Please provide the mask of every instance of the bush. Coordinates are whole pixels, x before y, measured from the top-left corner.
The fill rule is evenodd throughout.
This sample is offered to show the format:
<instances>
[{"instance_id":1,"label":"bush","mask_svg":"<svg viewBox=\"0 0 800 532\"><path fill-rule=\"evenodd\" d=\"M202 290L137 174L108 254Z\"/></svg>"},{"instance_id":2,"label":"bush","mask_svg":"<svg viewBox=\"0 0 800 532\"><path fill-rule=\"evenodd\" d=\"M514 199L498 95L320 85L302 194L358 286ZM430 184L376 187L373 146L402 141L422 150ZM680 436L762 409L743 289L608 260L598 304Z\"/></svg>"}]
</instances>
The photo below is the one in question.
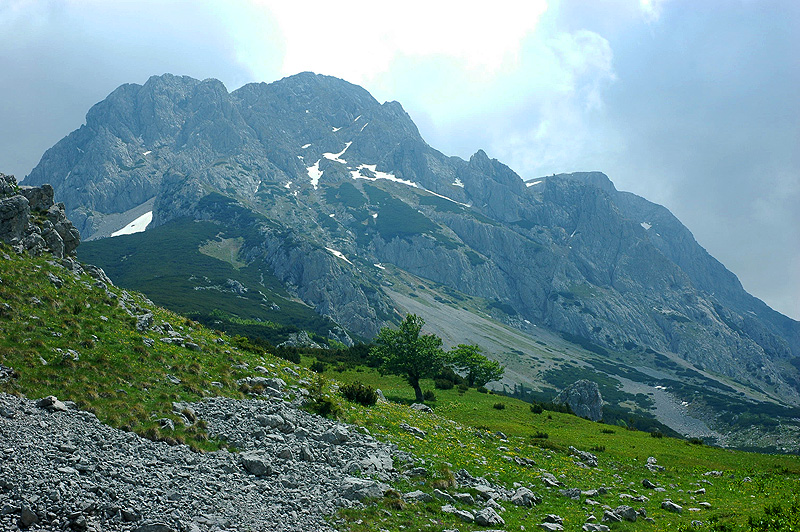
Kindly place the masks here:
<instances>
[{"instance_id":1,"label":"bush","mask_svg":"<svg viewBox=\"0 0 800 532\"><path fill-rule=\"evenodd\" d=\"M650 433L650 436L654 438L663 438L663 433L657 430L654 430L654 431Z\"/></svg>"},{"instance_id":2,"label":"bush","mask_svg":"<svg viewBox=\"0 0 800 532\"><path fill-rule=\"evenodd\" d=\"M435 388L444 390L453 389L454 385L453 381L447 379L441 378L435 378L434 381Z\"/></svg>"},{"instance_id":3,"label":"bush","mask_svg":"<svg viewBox=\"0 0 800 532\"><path fill-rule=\"evenodd\" d=\"M468 385L461 383L463 384L459 384L457 388L459 393L462 394L468 391L469 388Z\"/></svg>"},{"instance_id":4,"label":"bush","mask_svg":"<svg viewBox=\"0 0 800 532\"><path fill-rule=\"evenodd\" d=\"M702 439L698 438L692 438L688 440L690 444L703 446L704 443Z\"/></svg>"},{"instance_id":5,"label":"bush","mask_svg":"<svg viewBox=\"0 0 800 532\"><path fill-rule=\"evenodd\" d=\"M336 418L341 411L340 405L327 393L328 383L322 374L316 374L309 387L309 396L305 407L310 411L324 417Z\"/></svg>"},{"instance_id":6,"label":"bush","mask_svg":"<svg viewBox=\"0 0 800 532\"><path fill-rule=\"evenodd\" d=\"M532 438L537 439L547 439L549 438L549 434L545 432L537 431L532 437Z\"/></svg>"},{"instance_id":7,"label":"bush","mask_svg":"<svg viewBox=\"0 0 800 532\"><path fill-rule=\"evenodd\" d=\"M601 433L606 434L615 434L615 431L611 429L601 429Z\"/></svg>"},{"instance_id":8,"label":"bush","mask_svg":"<svg viewBox=\"0 0 800 532\"><path fill-rule=\"evenodd\" d=\"M479 386L477 389L478 392L481 393L488 393L488 389L483 386Z\"/></svg>"},{"instance_id":9,"label":"bush","mask_svg":"<svg viewBox=\"0 0 800 532\"><path fill-rule=\"evenodd\" d=\"M604 452L606 449L607 448L603 445L595 445L590 448L590 451L595 452Z\"/></svg>"},{"instance_id":10,"label":"bush","mask_svg":"<svg viewBox=\"0 0 800 532\"><path fill-rule=\"evenodd\" d=\"M493 408L499 410L505 409L505 404L501 402L499 402L494 404L493 403Z\"/></svg>"},{"instance_id":11,"label":"bush","mask_svg":"<svg viewBox=\"0 0 800 532\"><path fill-rule=\"evenodd\" d=\"M431 390L425 390L423 394L423 399L426 401L436 401L436 397L434 392Z\"/></svg>"},{"instance_id":12,"label":"bush","mask_svg":"<svg viewBox=\"0 0 800 532\"><path fill-rule=\"evenodd\" d=\"M321 361L317 360L316 360L310 365L309 369L317 373L324 373L324 372L327 368L327 364Z\"/></svg>"},{"instance_id":13,"label":"bush","mask_svg":"<svg viewBox=\"0 0 800 532\"><path fill-rule=\"evenodd\" d=\"M367 407L376 404L378 397L375 389L358 381L352 383L346 384L340 388L340 392L343 397L349 401L357 403Z\"/></svg>"},{"instance_id":14,"label":"bush","mask_svg":"<svg viewBox=\"0 0 800 532\"><path fill-rule=\"evenodd\" d=\"M530 411L535 414L540 414L544 411L543 407L539 404L535 403L530 405Z\"/></svg>"}]
</instances>

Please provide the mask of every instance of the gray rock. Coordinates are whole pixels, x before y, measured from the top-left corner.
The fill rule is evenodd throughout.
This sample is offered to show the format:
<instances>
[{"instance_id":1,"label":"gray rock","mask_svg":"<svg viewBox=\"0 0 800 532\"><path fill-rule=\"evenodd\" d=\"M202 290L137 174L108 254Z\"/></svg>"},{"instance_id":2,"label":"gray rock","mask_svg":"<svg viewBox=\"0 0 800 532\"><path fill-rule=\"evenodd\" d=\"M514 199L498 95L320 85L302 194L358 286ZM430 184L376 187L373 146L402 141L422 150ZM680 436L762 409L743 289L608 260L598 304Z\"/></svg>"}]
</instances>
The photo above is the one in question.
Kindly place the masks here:
<instances>
[{"instance_id":1,"label":"gray rock","mask_svg":"<svg viewBox=\"0 0 800 532\"><path fill-rule=\"evenodd\" d=\"M433 410L427 405L418 403L414 403L409 407L412 409L425 413L433 413Z\"/></svg>"},{"instance_id":2,"label":"gray rock","mask_svg":"<svg viewBox=\"0 0 800 532\"><path fill-rule=\"evenodd\" d=\"M416 502L430 502L434 500L433 496L427 493L423 492L419 490L415 490L404 495L404 499Z\"/></svg>"},{"instance_id":3,"label":"gray rock","mask_svg":"<svg viewBox=\"0 0 800 532\"><path fill-rule=\"evenodd\" d=\"M582 526L582 530L586 532L609 532L610 529L607 525L590 523L586 523Z\"/></svg>"},{"instance_id":4,"label":"gray rock","mask_svg":"<svg viewBox=\"0 0 800 532\"><path fill-rule=\"evenodd\" d=\"M654 489L657 487L654 483L647 479L643 479L642 482L643 487L649 489Z\"/></svg>"},{"instance_id":5,"label":"gray rock","mask_svg":"<svg viewBox=\"0 0 800 532\"><path fill-rule=\"evenodd\" d=\"M32 509L25 505L21 510L20 519L20 523L22 527L28 527L38 522L38 517L36 513Z\"/></svg>"},{"instance_id":6,"label":"gray rock","mask_svg":"<svg viewBox=\"0 0 800 532\"><path fill-rule=\"evenodd\" d=\"M411 434L420 438L424 438L427 434L426 432L419 428L408 424L402 421L399 426L402 429Z\"/></svg>"},{"instance_id":7,"label":"gray rock","mask_svg":"<svg viewBox=\"0 0 800 532\"><path fill-rule=\"evenodd\" d=\"M55 396L48 396L38 400L36 404L39 407L48 410L52 412L58 411L62 412L66 412L67 408L65 404L57 399Z\"/></svg>"},{"instance_id":8,"label":"gray rock","mask_svg":"<svg viewBox=\"0 0 800 532\"><path fill-rule=\"evenodd\" d=\"M540 503L542 499L531 491L528 487L519 487L511 497L511 502L516 505L530 507Z\"/></svg>"},{"instance_id":9,"label":"gray rock","mask_svg":"<svg viewBox=\"0 0 800 532\"><path fill-rule=\"evenodd\" d=\"M176 530L170 526L166 524L158 522L153 523L147 523L135 528L133 532L176 532Z\"/></svg>"},{"instance_id":10,"label":"gray rock","mask_svg":"<svg viewBox=\"0 0 800 532\"><path fill-rule=\"evenodd\" d=\"M683 507L669 500L664 500L661 505L661 508L667 511L674 513L680 513L683 511Z\"/></svg>"},{"instance_id":11,"label":"gray rock","mask_svg":"<svg viewBox=\"0 0 800 532\"><path fill-rule=\"evenodd\" d=\"M580 500L582 494L580 489L576 488L565 489L559 490L559 493L563 496L567 497L574 500Z\"/></svg>"},{"instance_id":12,"label":"gray rock","mask_svg":"<svg viewBox=\"0 0 800 532\"><path fill-rule=\"evenodd\" d=\"M602 419L602 412L603 400L598 387L597 383L582 379L569 386L559 393L554 400L555 403L564 404L568 404L575 414L593 421L598 421Z\"/></svg>"},{"instance_id":13,"label":"gray rock","mask_svg":"<svg viewBox=\"0 0 800 532\"><path fill-rule=\"evenodd\" d=\"M451 497L457 501L463 504L469 505L471 506L475 504L474 498L471 494L467 493L456 493Z\"/></svg>"},{"instance_id":14,"label":"gray rock","mask_svg":"<svg viewBox=\"0 0 800 532\"><path fill-rule=\"evenodd\" d=\"M621 516L618 515L612 511L608 510L605 510L602 519L603 522L621 522L622 520Z\"/></svg>"},{"instance_id":15,"label":"gray rock","mask_svg":"<svg viewBox=\"0 0 800 532\"><path fill-rule=\"evenodd\" d=\"M263 453L258 451L250 451L252 452L241 453L240 458L241 462L245 470L252 475L259 476L272 475L274 471L269 457Z\"/></svg>"},{"instance_id":16,"label":"gray rock","mask_svg":"<svg viewBox=\"0 0 800 532\"><path fill-rule=\"evenodd\" d=\"M637 513L635 509L629 506L625 505L620 505L613 510L613 513L625 520L635 522L637 518Z\"/></svg>"},{"instance_id":17,"label":"gray rock","mask_svg":"<svg viewBox=\"0 0 800 532\"><path fill-rule=\"evenodd\" d=\"M541 529L551 531L560 531L564 530L564 529L562 525L557 523L543 522L538 525Z\"/></svg>"},{"instance_id":18,"label":"gray rock","mask_svg":"<svg viewBox=\"0 0 800 532\"><path fill-rule=\"evenodd\" d=\"M453 514L454 515L463 521L469 523L475 522L475 515L470 512L465 510L461 510L455 507L450 504L448 504L441 507L441 511L445 513Z\"/></svg>"},{"instance_id":19,"label":"gray rock","mask_svg":"<svg viewBox=\"0 0 800 532\"><path fill-rule=\"evenodd\" d=\"M362 501L368 498L378 498L383 496L385 489L377 482L373 480L353 477L347 477L341 485L340 491L343 497L347 499Z\"/></svg>"},{"instance_id":20,"label":"gray rock","mask_svg":"<svg viewBox=\"0 0 800 532\"><path fill-rule=\"evenodd\" d=\"M438 489L434 489L433 491L433 495L438 498L446 501L450 503L454 503L455 501L454 497L449 494Z\"/></svg>"},{"instance_id":21,"label":"gray rock","mask_svg":"<svg viewBox=\"0 0 800 532\"><path fill-rule=\"evenodd\" d=\"M475 524L476 523L482 526L501 526L505 525L505 522L499 514L491 507L487 507L477 511L474 515Z\"/></svg>"}]
</instances>

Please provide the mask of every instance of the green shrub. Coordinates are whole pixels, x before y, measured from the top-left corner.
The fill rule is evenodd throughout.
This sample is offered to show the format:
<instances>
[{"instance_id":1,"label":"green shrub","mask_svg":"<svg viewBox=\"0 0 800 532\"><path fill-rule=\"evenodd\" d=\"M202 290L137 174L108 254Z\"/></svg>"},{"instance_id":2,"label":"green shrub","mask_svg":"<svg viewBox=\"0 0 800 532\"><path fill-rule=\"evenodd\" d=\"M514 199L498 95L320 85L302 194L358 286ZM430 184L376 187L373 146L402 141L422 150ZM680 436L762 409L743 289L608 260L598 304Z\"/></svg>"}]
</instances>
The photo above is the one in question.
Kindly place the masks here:
<instances>
[{"instance_id":1,"label":"green shrub","mask_svg":"<svg viewBox=\"0 0 800 532\"><path fill-rule=\"evenodd\" d=\"M532 437L532 438L537 439L547 439L549 438L549 434L545 432L537 431Z\"/></svg>"},{"instance_id":2,"label":"green shrub","mask_svg":"<svg viewBox=\"0 0 800 532\"><path fill-rule=\"evenodd\" d=\"M335 418L340 414L341 408L334 398L327 393L328 386L328 382L323 375L317 373L314 377L309 387L309 396L305 406L310 411L324 417Z\"/></svg>"},{"instance_id":3,"label":"green shrub","mask_svg":"<svg viewBox=\"0 0 800 532\"><path fill-rule=\"evenodd\" d=\"M488 389L483 386L479 386L477 389L478 392L481 393L488 393Z\"/></svg>"},{"instance_id":4,"label":"green shrub","mask_svg":"<svg viewBox=\"0 0 800 532\"><path fill-rule=\"evenodd\" d=\"M469 389L468 385L461 383L463 384L459 384L457 388L459 393L462 394L468 391Z\"/></svg>"},{"instance_id":5,"label":"green shrub","mask_svg":"<svg viewBox=\"0 0 800 532\"><path fill-rule=\"evenodd\" d=\"M340 392L343 397L349 401L357 403L367 407L376 404L378 397L375 389L356 380L355 382L343 385L340 389Z\"/></svg>"},{"instance_id":6,"label":"green shrub","mask_svg":"<svg viewBox=\"0 0 800 532\"><path fill-rule=\"evenodd\" d=\"M544 411L543 406L537 403L535 403L530 405L530 411L535 414L540 414Z\"/></svg>"},{"instance_id":7,"label":"green shrub","mask_svg":"<svg viewBox=\"0 0 800 532\"><path fill-rule=\"evenodd\" d=\"M436 397L434 392L431 390L425 390L423 394L423 399L426 401L436 401Z\"/></svg>"},{"instance_id":8,"label":"green shrub","mask_svg":"<svg viewBox=\"0 0 800 532\"><path fill-rule=\"evenodd\" d=\"M650 433L650 436L654 438L663 438L663 433L657 430L654 430L654 431Z\"/></svg>"},{"instance_id":9,"label":"green shrub","mask_svg":"<svg viewBox=\"0 0 800 532\"><path fill-rule=\"evenodd\" d=\"M698 438L691 438L688 440L690 444L697 445L701 445L701 447L704 443L702 439Z\"/></svg>"},{"instance_id":10,"label":"green shrub","mask_svg":"<svg viewBox=\"0 0 800 532\"><path fill-rule=\"evenodd\" d=\"M615 431L611 429L601 429L601 433L606 434L615 434Z\"/></svg>"},{"instance_id":11,"label":"green shrub","mask_svg":"<svg viewBox=\"0 0 800 532\"><path fill-rule=\"evenodd\" d=\"M436 378L438 379L434 379L434 384L436 389L448 390L454 387L453 381L446 379L440 378Z\"/></svg>"},{"instance_id":12,"label":"green shrub","mask_svg":"<svg viewBox=\"0 0 800 532\"><path fill-rule=\"evenodd\" d=\"M499 410L505 409L505 403L499 402L494 404L493 403L493 408Z\"/></svg>"},{"instance_id":13,"label":"green shrub","mask_svg":"<svg viewBox=\"0 0 800 532\"><path fill-rule=\"evenodd\" d=\"M315 360L310 366L311 370L317 373L324 373L324 372L327 368L327 363L326 365L323 361Z\"/></svg>"}]
</instances>

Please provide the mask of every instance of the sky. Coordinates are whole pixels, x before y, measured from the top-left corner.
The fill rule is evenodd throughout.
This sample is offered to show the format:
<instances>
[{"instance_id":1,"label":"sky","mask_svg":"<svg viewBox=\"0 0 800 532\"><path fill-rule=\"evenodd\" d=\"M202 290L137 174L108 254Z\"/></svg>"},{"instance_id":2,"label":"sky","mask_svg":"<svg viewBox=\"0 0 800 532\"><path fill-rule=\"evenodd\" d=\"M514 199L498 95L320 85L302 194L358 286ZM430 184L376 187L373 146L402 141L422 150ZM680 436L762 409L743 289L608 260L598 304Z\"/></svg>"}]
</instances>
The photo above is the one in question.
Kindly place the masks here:
<instances>
[{"instance_id":1,"label":"sky","mask_svg":"<svg viewBox=\"0 0 800 532\"><path fill-rule=\"evenodd\" d=\"M332 75L363 86L380 101L397 100L404 106L429 144L444 153L467 158L480 148L512 168L525 179L562 172L600 170L620 188L668 207L692 232L699 243L739 277L746 289L782 313L800 320L800 3L795 0L495 0L491 3L417 0L394 3L359 0L287 2L283 0L0 0L0 172L26 176L48 148L83 123L87 110L123 83L144 83L149 76L170 73L222 80L230 91L250 82L273 81L305 70Z\"/></svg>"}]
</instances>

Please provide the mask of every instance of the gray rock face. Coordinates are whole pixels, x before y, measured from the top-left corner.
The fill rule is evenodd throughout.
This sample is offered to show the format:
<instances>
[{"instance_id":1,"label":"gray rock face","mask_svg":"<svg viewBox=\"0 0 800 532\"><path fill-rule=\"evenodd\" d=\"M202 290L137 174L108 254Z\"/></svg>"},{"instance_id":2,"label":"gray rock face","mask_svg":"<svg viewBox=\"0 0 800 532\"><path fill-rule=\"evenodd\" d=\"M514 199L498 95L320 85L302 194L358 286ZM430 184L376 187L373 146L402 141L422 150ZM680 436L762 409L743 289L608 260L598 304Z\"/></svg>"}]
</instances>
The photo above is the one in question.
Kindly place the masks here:
<instances>
[{"instance_id":1,"label":"gray rock face","mask_svg":"<svg viewBox=\"0 0 800 532\"><path fill-rule=\"evenodd\" d=\"M80 241L79 233L66 217L64 204L53 204L54 189L48 184L37 187L18 187L14 177L0 173L0 240L10 244L18 253L25 251L36 257L47 251L59 259L73 255Z\"/></svg>"},{"instance_id":2,"label":"gray rock face","mask_svg":"<svg viewBox=\"0 0 800 532\"><path fill-rule=\"evenodd\" d=\"M582 379L569 386L558 394L553 401L560 404L568 404L574 413L579 416L595 421L602 419L602 414L603 401L597 383ZM594 461L596 463L596 457Z\"/></svg>"},{"instance_id":3,"label":"gray rock face","mask_svg":"<svg viewBox=\"0 0 800 532\"><path fill-rule=\"evenodd\" d=\"M509 168L480 150L468 160L445 156L428 145L397 102L379 103L363 89L334 78L304 73L269 84L249 84L229 94L221 82L166 75L120 87L89 111L85 125L49 149L27 180L35 186L50 182L84 237L90 237L105 217L128 210L155 198L153 227L184 216L246 227L253 235L242 247L241 258L268 266L292 293L350 331L370 338L392 317L395 305L382 289L387 277L377 265L386 263L460 291L498 302L506 311L496 316L510 323L533 322L616 351L651 349L773 392L781 401L800 404L800 393L792 384L800 375L792 369L786 374L786 359L800 355L800 323L779 314L745 292L734 275L713 259L667 209L619 190L600 172L563 174L525 182ZM30 234L28 245L37 246L46 234ZM331 331L345 343L347 337Z\"/></svg>"}]
</instances>

